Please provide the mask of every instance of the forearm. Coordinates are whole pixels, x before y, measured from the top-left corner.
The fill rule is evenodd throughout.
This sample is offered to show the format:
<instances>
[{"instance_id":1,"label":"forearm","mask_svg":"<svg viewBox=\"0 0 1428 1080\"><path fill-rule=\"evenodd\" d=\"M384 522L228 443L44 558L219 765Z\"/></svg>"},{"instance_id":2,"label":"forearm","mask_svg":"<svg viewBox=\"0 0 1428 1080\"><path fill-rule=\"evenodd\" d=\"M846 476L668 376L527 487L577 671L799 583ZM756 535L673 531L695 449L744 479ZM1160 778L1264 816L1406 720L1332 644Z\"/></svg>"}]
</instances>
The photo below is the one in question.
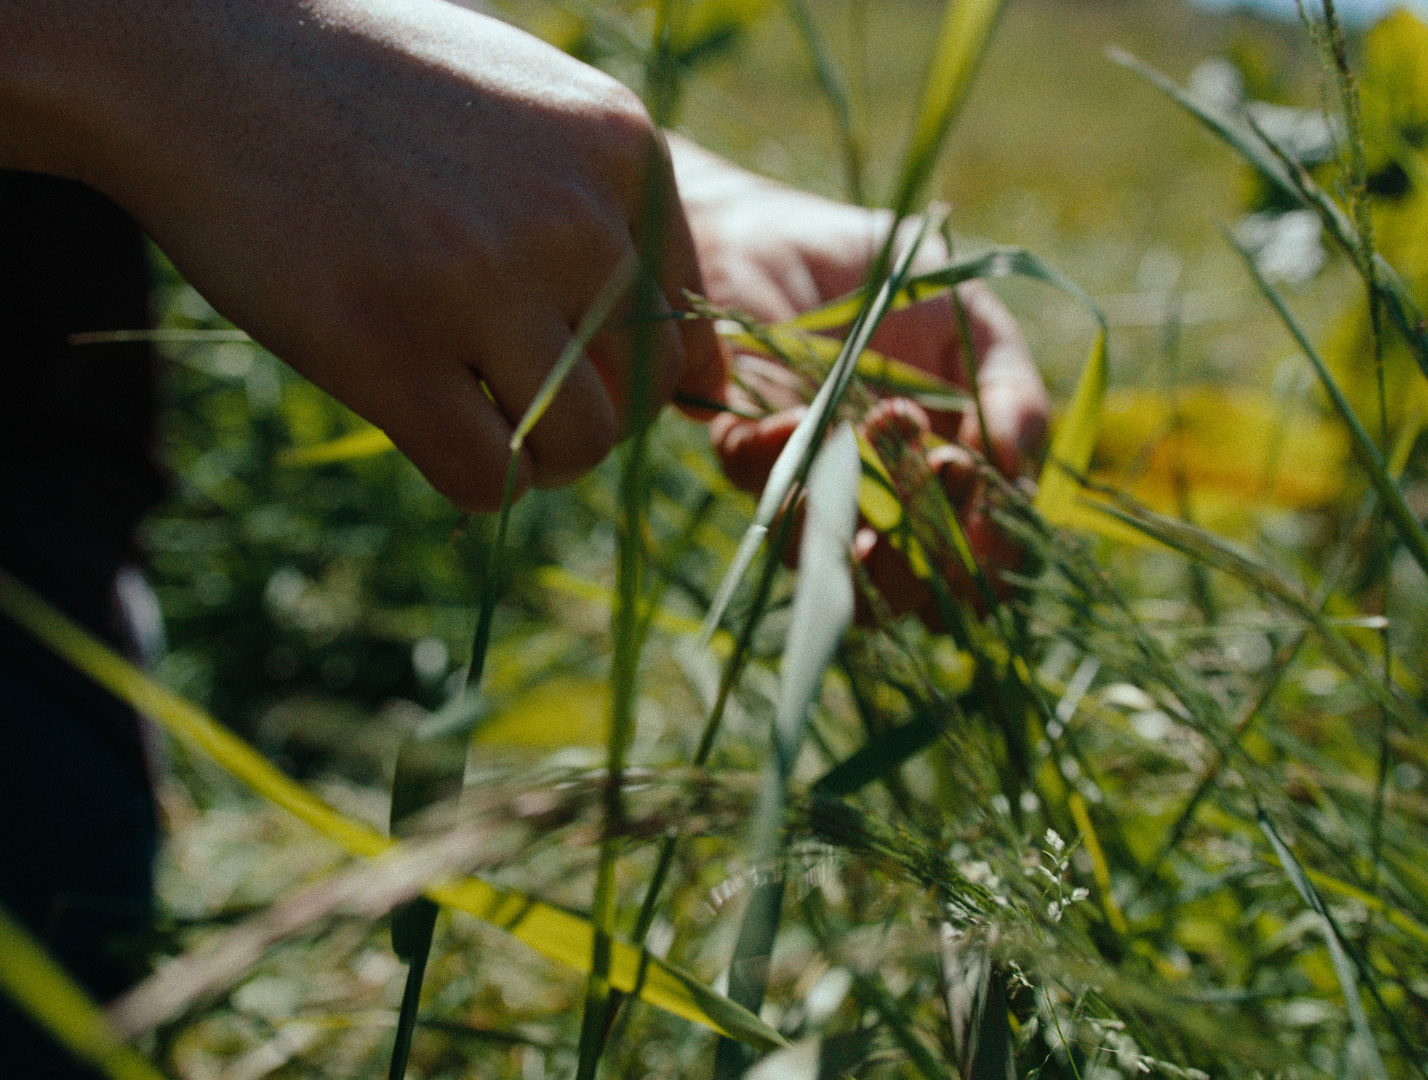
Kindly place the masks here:
<instances>
[{"instance_id":1,"label":"forearm","mask_svg":"<svg viewBox=\"0 0 1428 1080\"><path fill-rule=\"evenodd\" d=\"M80 179L125 204L136 190L177 178L178 168L195 166L191 147L244 97L253 97L253 84L280 82L280 69L299 59L293 48L306 22L311 35L324 33L331 22L322 9L344 7L344 0L0 0L0 166Z\"/></svg>"},{"instance_id":2,"label":"forearm","mask_svg":"<svg viewBox=\"0 0 1428 1080\"><path fill-rule=\"evenodd\" d=\"M0 7L0 40L6 44L0 54L0 166L90 180L98 160L118 151L108 145L118 137L133 89L133 57L137 41L148 40L156 70L165 65L160 17L152 0L11 0Z\"/></svg>"}]
</instances>

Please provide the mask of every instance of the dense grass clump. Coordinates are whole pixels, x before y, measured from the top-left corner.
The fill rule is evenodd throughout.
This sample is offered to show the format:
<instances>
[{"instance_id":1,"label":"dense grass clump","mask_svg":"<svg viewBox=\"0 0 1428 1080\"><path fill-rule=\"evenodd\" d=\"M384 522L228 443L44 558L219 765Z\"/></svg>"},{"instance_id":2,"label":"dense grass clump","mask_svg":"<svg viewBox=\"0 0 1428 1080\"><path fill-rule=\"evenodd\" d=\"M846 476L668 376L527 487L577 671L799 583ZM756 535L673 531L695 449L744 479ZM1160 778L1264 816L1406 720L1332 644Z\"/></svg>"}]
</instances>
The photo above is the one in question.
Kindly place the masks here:
<instances>
[{"instance_id":1,"label":"dense grass clump","mask_svg":"<svg viewBox=\"0 0 1428 1080\"><path fill-rule=\"evenodd\" d=\"M867 288L800 322L769 328L725 311L727 333L807 373L808 417L757 507L718 474L695 424L667 416L574 490L531 497L489 521L461 521L374 435L248 343L205 338L214 320L176 281L166 325L178 333L169 438L182 492L148 529L175 646L155 680L133 672L2 578L4 605L96 680L146 705L174 735L160 967L106 1018L68 1000L48 1014L116 1076L479 1076L950 1077L1418 1077L1428 1071L1428 722L1423 693L1428 557L1421 439L1428 354L1420 270L1428 28L1404 13L1349 39L1330 3L1309 2L1296 32L1154 4L902 3L511 5L531 26L646 88L654 114L762 167L894 209L952 237L950 264L916 277L890 247ZM880 389L858 358L889 307L973 277L997 278L1026 324L1063 408L1036 485L1015 485L979 462L989 514L1028 554L1009 591L988 582L938 486L909 484L895 447L860 443L851 426ZM1047 147L1007 148L998 187L968 174L967 155L996 156L1015 107L1058 117L1048 79L1075 63L1130 104L1158 142L1118 147L1115 116L1066 116L1066 185L1018 174ZM963 565L973 603L931 574L937 625L891 617L846 556L858 511L925 566ZM1194 33L1218 63L1164 74L1125 53L1114 64L1089 45L1123 28L1125 43L1183 64L1166 28ZM1104 217L1076 176L1100 172L1112 204L1153 180L1137 230ZM802 493L807 510L799 574L785 568L786 495ZM38 977L46 961L3 937L0 984ZM827 131L777 127L788 103L822 103ZM1309 237L1296 262L1272 257L1290 235ZM971 203L924 214L930 196L960 193ZM878 44L890 38L918 62L907 72ZM768 102L766 128L745 123L751 103ZM1049 22L1079 48L1048 44ZM849 324L836 342L809 328Z\"/></svg>"}]
</instances>

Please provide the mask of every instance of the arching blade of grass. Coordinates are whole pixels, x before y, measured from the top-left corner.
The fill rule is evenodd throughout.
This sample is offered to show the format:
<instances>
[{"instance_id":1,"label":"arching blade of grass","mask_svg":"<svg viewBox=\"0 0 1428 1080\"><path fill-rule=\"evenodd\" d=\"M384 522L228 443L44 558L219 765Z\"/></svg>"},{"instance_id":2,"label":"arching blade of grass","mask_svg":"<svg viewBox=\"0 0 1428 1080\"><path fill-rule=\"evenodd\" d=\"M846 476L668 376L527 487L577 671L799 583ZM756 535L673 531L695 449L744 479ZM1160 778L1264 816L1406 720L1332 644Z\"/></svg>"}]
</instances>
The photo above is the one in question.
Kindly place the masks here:
<instances>
[{"instance_id":1,"label":"arching blade of grass","mask_svg":"<svg viewBox=\"0 0 1428 1080\"><path fill-rule=\"evenodd\" d=\"M1029 250L1020 247L998 246L972 256L956 259L937 269L908 276L892 298L890 310L897 310L973 279L994 280L1014 276L1021 276L1050 285L1079 301L1100 325L1105 326L1105 319L1093 299L1079 285ZM829 332L850 324L857 316L865 302L866 290L859 290L804 313L791 320L787 325L811 332Z\"/></svg>"},{"instance_id":2,"label":"arching blade of grass","mask_svg":"<svg viewBox=\"0 0 1428 1080\"><path fill-rule=\"evenodd\" d=\"M843 423L828 437L809 471L797 582L789 631L785 642L774 721L772 755L766 763L751 845L752 864L770 870L769 879L758 882L751 894L730 964L729 991L731 1000L757 1014L762 1004L784 894L782 826L788 786L805 734L808 714L816 700L829 662L854 613L854 592L849 560L857 517L861 472L857 439L850 424ZM723 1039L715 1056L715 1080L731 1080L742 1073L748 1064L743 1049Z\"/></svg>"},{"instance_id":3,"label":"arching blade of grass","mask_svg":"<svg viewBox=\"0 0 1428 1080\"><path fill-rule=\"evenodd\" d=\"M965 99L1003 6L1002 0L950 0L945 10L935 49L925 79L912 136L904 157L896 192L891 202L895 217L899 220L913 210L931 176L945 139Z\"/></svg>"},{"instance_id":4,"label":"arching blade of grass","mask_svg":"<svg viewBox=\"0 0 1428 1080\"><path fill-rule=\"evenodd\" d=\"M1361 1069L1378 1080L1388 1080L1388 1073L1382 1059L1359 994L1357 972L1345 950L1345 943L1335 921L1293 854L1262 810L1259 814L1259 824L1287 876L1303 900L1319 918L1354 1033L1354 1040L1350 1043L1349 1068L1356 1070Z\"/></svg>"},{"instance_id":5,"label":"arching blade of grass","mask_svg":"<svg viewBox=\"0 0 1428 1080\"><path fill-rule=\"evenodd\" d=\"M842 151L847 197L857 205L866 205L867 200L863 179L865 133L855 121L850 96L833 56L826 37L820 30L805 0L785 0L785 5L808 51L818 84L833 111Z\"/></svg>"},{"instance_id":6,"label":"arching blade of grass","mask_svg":"<svg viewBox=\"0 0 1428 1080\"><path fill-rule=\"evenodd\" d=\"M1381 255L1373 251L1364 262L1365 244L1349 215L1323 190L1290 154L1247 120L1231 116L1194 98L1171 80L1123 50L1110 50L1111 59L1144 77L1244 158L1282 193L1296 203L1315 212L1327 232L1367 278L1366 282L1385 306L1395 327L1403 336L1422 373L1428 378L1428 326L1407 283Z\"/></svg>"},{"instance_id":7,"label":"arching blade of grass","mask_svg":"<svg viewBox=\"0 0 1428 1080\"><path fill-rule=\"evenodd\" d=\"M63 1047L76 1058L91 1065L112 1080L164 1080L163 1074L127 1043L89 995L51 958L46 951L4 908L0 906L0 995L6 996L36 1020Z\"/></svg>"},{"instance_id":8,"label":"arching blade of grass","mask_svg":"<svg viewBox=\"0 0 1428 1080\"><path fill-rule=\"evenodd\" d=\"M260 796L294 815L353 855L371 858L389 849L394 842L366 824L348 818L280 772L263 757L196 706L167 689L88 633L7 573L0 571L0 610L93 681L164 727L169 733L205 755ZM499 889L475 877L429 887L426 895L439 904L461 909L505 930L537 952L575 971L588 972L594 930L586 919L523 894ZM666 1011L766 1049L785 1041L764 1023L679 970L618 941L612 950L610 982L624 991L634 990L643 964L648 967L640 987L640 998Z\"/></svg>"},{"instance_id":9,"label":"arching blade of grass","mask_svg":"<svg viewBox=\"0 0 1428 1080\"><path fill-rule=\"evenodd\" d=\"M718 589L704 623L702 638L707 642L719 624L736 588L749 568L770 527L789 496L806 474L856 369L856 364L877 326L903 285L910 265L931 221L924 215L915 236L894 267L893 272L859 312L838 357L812 403L777 458L751 522Z\"/></svg>"},{"instance_id":10,"label":"arching blade of grass","mask_svg":"<svg viewBox=\"0 0 1428 1080\"><path fill-rule=\"evenodd\" d=\"M1334 408L1351 436L1351 448L1381 500L1383 508L1405 546L1424 573L1428 575L1428 533L1407 503L1401 489L1393 478L1374 441L1365 429L1324 362L1278 292L1262 274L1252 255L1230 235L1230 242L1241 256L1259 288L1273 306L1311 364Z\"/></svg>"}]
</instances>

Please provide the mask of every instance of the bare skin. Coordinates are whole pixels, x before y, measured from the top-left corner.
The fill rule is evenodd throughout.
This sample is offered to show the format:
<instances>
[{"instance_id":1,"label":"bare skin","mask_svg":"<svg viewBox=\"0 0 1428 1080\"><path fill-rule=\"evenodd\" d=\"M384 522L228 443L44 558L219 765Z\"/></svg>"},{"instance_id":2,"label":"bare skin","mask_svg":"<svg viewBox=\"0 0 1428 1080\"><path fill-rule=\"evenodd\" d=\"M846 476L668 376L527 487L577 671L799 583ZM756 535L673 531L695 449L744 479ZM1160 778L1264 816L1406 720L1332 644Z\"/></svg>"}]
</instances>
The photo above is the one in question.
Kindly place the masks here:
<instances>
[{"instance_id":1,"label":"bare skin","mask_svg":"<svg viewBox=\"0 0 1428 1080\"><path fill-rule=\"evenodd\" d=\"M437 0L29 0L0 10L0 165L82 179L130 211L213 306L297 369L387 432L439 490L468 510L489 510L499 503L511 432L609 275L640 245L651 190L664 193L657 219L659 293L666 309L684 307L684 291L703 289L688 228L675 199L664 143L635 95L608 77L502 23ZM600 461L627 427L625 378L633 337L626 308L607 322L526 444L521 483L562 485ZM656 324L654 406L678 391L717 399L724 378L721 353L708 323L663 321Z\"/></svg>"},{"instance_id":2,"label":"bare skin","mask_svg":"<svg viewBox=\"0 0 1428 1080\"><path fill-rule=\"evenodd\" d=\"M889 214L831 202L738 170L689 142L671 141L682 198L692 226L710 299L719 305L742 310L768 323L786 320L860 286L891 225ZM890 398L863 420L874 442L882 431L919 451L956 509L979 565L991 573L1016 567L1021 554L990 522L967 447L985 454L1008 478L1017 479L1038 458L1046 433L1050 402L1015 320L986 285L973 281L957 290L968 320L990 446L985 448L976 414L929 414L911 402ZM913 305L887 317L871 347L964 387L969 385L955 310L948 296ZM739 485L757 492L802 413L787 394L788 409L754 421L726 412L711 422L711 438L727 474ZM901 554L869 527L861 528L854 548L894 614L916 611L932 624L938 620L928 587L914 575ZM973 585L959 564L942 568L955 593L975 600ZM919 252L915 266L927 269L946 261L947 250L936 240ZM763 382L763 395L776 402L781 396L776 378ZM924 438L929 431L951 442L936 446Z\"/></svg>"},{"instance_id":3,"label":"bare skin","mask_svg":"<svg viewBox=\"0 0 1428 1080\"><path fill-rule=\"evenodd\" d=\"M440 491L466 510L489 511L500 501L511 432L614 269L640 251L654 275L656 307L682 310L687 290L774 322L857 287L890 222L882 215L809 196L745 172L680 139L668 146L633 93L609 78L507 25L438 0L28 0L0 7L0 165L82 180L130 211L217 309L301 372L384 430ZM520 454L520 486L565 484L599 462L631 424L628 378L634 332L629 301L607 320ZM1037 451L1045 427L1046 397L1014 322L988 289L969 285L961 293L970 318L994 462L1010 477ZM707 321L655 321L652 407L678 394L718 401L725 395L725 356ZM916 305L889 319L873 345L892 355L965 384L953 310L945 300ZM714 445L731 476L758 488L797 415L782 412L755 425L724 414L713 425ZM865 533L858 550L899 608L921 603L904 567ZM953 446L932 453L932 464L963 501L967 465ZM947 439L980 448L981 434L970 417L933 417L926 422ZM990 540L978 550L996 562L1006 554Z\"/></svg>"}]
</instances>

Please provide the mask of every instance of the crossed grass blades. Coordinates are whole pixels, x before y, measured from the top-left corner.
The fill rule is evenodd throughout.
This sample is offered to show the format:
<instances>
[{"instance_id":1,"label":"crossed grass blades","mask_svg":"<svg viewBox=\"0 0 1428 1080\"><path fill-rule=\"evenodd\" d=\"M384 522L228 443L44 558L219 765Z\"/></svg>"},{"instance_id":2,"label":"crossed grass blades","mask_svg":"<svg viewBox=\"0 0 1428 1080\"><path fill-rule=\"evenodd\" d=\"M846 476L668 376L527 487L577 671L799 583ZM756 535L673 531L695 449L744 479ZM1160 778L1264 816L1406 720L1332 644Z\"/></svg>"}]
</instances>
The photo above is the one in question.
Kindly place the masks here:
<instances>
[{"instance_id":1,"label":"crossed grass blades","mask_svg":"<svg viewBox=\"0 0 1428 1080\"><path fill-rule=\"evenodd\" d=\"M0 977L72 1046L115 1077L189 1071L242 1033L246 1073L323 1071L322 1061L404 1070L407 1046L422 1073L668 1075L997 1077L1422 1075L1428 1023L1428 880L1421 790L1396 780L1428 765L1421 691L1421 533L1413 507L1418 426L1361 419L1274 285L1258 283L1296 337L1355 453L1324 540L1290 539L1264 525L1227 538L1196 524L1192 490L1173 514L1142 506L1092 475L1109 371L1101 332L1060 423L1034 498L982 470L997 519L1030 553L1018 596L978 618L943 594L944 635L890 620L843 632L849 590L863 587L842 557L853 504L929 567L966 558L966 543L945 504L904 499L897 466L842 426L876 388L947 396L860 350L886 308L967 277L1019 273L1070 286L1024 251L973 253L927 279L908 280L890 248L868 290L790 327L735 323L730 331L810 372L811 422L780 471L789 483L755 516L756 537L737 558L726 511L733 497L696 454L641 433L624 449L614 484L591 495L617 523L614 586L571 569L539 574L544 593L568 596L565 619L610 614L603 767L514 776L447 809L443 832L413 828L399 844L314 797L179 700L102 651L6 581L4 607L94 677L138 698L263 794L363 859L278 889L279 901L189 933L200 941L107 1016L87 1004L7 923ZM418 931L398 946L412 963L393 1056L390 1011L376 1027L310 998L298 1017L244 1027L234 985L298 979L324 948L346 958L367 946L372 918L419 895L504 926L587 978L585 991L525 989L545 1006L493 1008L499 952L456 916L432 953L429 908L405 906ZM527 602L510 539L524 527L508 508L483 546L469 684L416 728L400 756L393 821L449 792L471 740L499 723L499 680L540 637L499 623L503 607ZM1291 199L1317 213L1353 268L1383 338L1415 349L1412 297L1375 251L1370 207L1348 152L1343 206L1250 120L1172 91ZM912 211L1000 5L951 4L893 204ZM850 192L865 192L868 131L814 7L789 4L836 117ZM653 49L643 48L656 115L673 107L715 5L657 9ZM667 694L658 677L694 684L704 727L684 758L639 738L636 709ZM1355 80L1331 4L1312 18L1352 152ZM810 520L794 590L780 566L781 503L806 487ZM295 451L311 464L350 455L361 434ZM716 602L711 551L736 569ZM727 970L727 997L685 972ZM717 1047L689 1037L688 1019L723 1032ZM197 760L185 767L200 793L213 786ZM715 654L692 648L701 615ZM851 324L840 344L809 332ZM147 1058L116 1036L115 1027L141 1038ZM570 731L548 702L537 718ZM1257 469L1294 468L1267 451Z\"/></svg>"}]
</instances>

